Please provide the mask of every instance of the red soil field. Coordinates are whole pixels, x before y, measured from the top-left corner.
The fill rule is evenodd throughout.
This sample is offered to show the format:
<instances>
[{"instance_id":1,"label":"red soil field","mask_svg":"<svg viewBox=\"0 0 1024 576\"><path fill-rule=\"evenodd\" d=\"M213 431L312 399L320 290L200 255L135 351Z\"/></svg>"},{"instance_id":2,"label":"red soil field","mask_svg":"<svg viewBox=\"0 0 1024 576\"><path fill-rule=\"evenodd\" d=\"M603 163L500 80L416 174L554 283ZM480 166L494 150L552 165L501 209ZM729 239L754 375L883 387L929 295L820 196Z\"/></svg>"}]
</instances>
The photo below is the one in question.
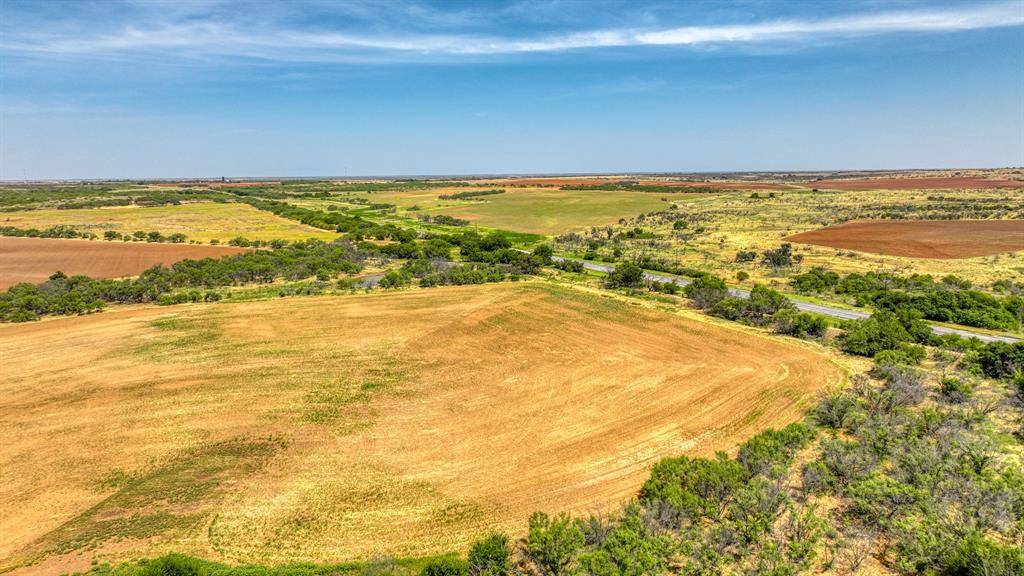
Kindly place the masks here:
<instances>
[{"instance_id":1,"label":"red soil field","mask_svg":"<svg viewBox=\"0 0 1024 576\"><path fill-rule=\"evenodd\" d=\"M209 257L217 258L246 251L245 248L200 245L96 241L67 239L0 237L0 291L20 282L39 283L44 281L54 272L61 271L70 276L82 274L95 278L116 278L136 275L156 264L169 265L186 258L199 259Z\"/></svg>"},{"instance_id":2,"label":"red soil field","mask_svg":"<svg viewBox=\"0 0 1024 576\"><path fill-rule=\"evenodd\" d=\"M702 187L723 190L781 190L790 188L781 184L763 182L689 181L655 180L640 180L638 184L648 186L668 186L685 188L690 187ZM623 180L622 178L535 178L533 179L517 179L498 182L513 185L536 186L569 186L594 185L598 186L617 183Z\"/></svg>"},{"instance_id":3,"label":"red soil field","mask_svg":"<svg viewBox=\"0 0 1024 576\"><path fill-rule=\"evenodd\" d=\"M877 221L854 221L835 226L792 235L785 239L792 242L889 255L919 258L942 259L968 258L1024 250L1024 220L973 220L931 221L881 220Z\"/></svg>"},{"instance_id":4,"label":"red soil field","mask_svg":"<svg viewBox=\"0 0 1024 576\"><path fill-rule=\"evenodd\" d=\"M806 186L811 188L849 190L902 190L965 188L980 189L1003 188L1024 188L1024 181L1004 179L989 179L977 177L924 177L922 178L888 178L868 179L822 180L807 182Z\"/></svg>"}]
</instances>

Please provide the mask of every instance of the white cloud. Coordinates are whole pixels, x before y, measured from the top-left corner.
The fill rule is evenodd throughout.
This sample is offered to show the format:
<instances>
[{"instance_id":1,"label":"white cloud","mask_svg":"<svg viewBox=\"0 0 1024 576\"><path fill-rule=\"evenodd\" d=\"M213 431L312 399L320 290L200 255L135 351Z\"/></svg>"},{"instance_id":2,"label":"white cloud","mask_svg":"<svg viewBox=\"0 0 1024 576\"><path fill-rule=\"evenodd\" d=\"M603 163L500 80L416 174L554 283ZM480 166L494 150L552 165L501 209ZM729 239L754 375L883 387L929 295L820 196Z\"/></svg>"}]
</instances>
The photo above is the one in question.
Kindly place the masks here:
<instances>
[{"instance_id":1,"label":"white cloud","mask_svg":"<svg viewBox=\"0 0 1024 576\"><path fill-rule=\"evenodd\" d=\"M964 6L956 8L874 13L813 20L782 20L747 24L692 26L663 29L614 29L583 31L533 38L517 38L451 34L437 35L408 34L362 35L337 31L319 31L266 27L239 27L220 21L197 21L193 19L148 27L128 26L117 32L87 37L54 36L6 30L0 43L0 52L34 55L118 56L152 54L172 54L184 57L241 57L270 60L314 62L412 60L431 56L448 57L560 52L564 51L616 47L725 45L783 43L797 44L836 38L845 38L894 33L950 32L977 29L1024 25L1024 3L1015 0L1011 2Z\"/></svg>"}]
</instances>

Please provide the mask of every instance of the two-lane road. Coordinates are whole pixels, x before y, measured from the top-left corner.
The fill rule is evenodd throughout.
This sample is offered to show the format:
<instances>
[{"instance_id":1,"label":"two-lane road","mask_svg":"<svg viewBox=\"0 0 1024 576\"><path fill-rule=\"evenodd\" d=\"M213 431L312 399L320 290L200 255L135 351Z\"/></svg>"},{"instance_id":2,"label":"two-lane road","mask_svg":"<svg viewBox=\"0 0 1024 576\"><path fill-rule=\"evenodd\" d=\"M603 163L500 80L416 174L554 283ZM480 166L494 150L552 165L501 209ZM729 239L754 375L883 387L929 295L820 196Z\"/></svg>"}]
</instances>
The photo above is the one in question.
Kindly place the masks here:
<instances>
[{"instance_id":1,"label":"two-lane road","mask_svg":"<svg viewBox=\"0 0 1024 576\"><path fill-rule=\"evenodd\" d=\"M790 298L790 300L798 310L814 313L847 320L857 320L869 317L865 312L812 303ZM938 335L953 334L966 338L977 338L984 342L1004 342L1013 343L1021 340L1010 336L986 334L963 328L954 328L930 324L931 329ZM672 277L666 275L650 272L644 272L644 277L649 280L660 282L669 282L681 286L689 284L690 280ZM587 269L607 273L615 269L611 266L556 256L551 257L556 261L572 260L580 262ZM741 298L749 298L749 291L740 289L729 289L729 295Z\"/></svg>"}]
</instances>

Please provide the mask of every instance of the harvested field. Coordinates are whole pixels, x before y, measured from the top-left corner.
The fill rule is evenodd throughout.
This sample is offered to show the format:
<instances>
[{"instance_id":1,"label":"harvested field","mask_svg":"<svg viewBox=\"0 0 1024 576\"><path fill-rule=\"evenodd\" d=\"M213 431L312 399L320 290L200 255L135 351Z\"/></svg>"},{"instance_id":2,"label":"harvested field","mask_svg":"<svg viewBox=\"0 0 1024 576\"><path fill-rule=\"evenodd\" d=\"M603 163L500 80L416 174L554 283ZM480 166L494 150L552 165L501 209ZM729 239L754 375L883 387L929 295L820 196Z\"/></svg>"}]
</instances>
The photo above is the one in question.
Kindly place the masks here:
<instances>
[{"instance_id":1,"label":"harvested field","mask_svg":"<svg viewBox=\"0 0 1024 576\"><path fill-rule=\"evenodd\" d=\"M234 247L157 243L91 241L87 240L15 237L0 236L0 291L20 282L39 283L44 281L54 272L61 271L70 276L81 274L96 278L116 278L136 275L157 264L169 265L183 259L217 258L247 250Z\"/></svg>"},{"instance_id":2,"label":"harvested field","mask_svg":"<svg viewBox=\"0 0 1024 576\"><path fill-rule=\"evenodd\" d=\"M338 561L386 555L404 556L462 549L470 539L495 528L519 535L531 511L604 511L633 496L654 462L664 456L729 450L756 431L796 420L818 390L843 379L842 371L810 347L693 320L593 293L535 282L446 288L405 292L163 307L120 308L96 315L0 327L0 435L0 464L6 479L0 487L0 570L44 560L24 573L54 565L69 571L73 552L93 545L101 562L173 550L236 562Z\"/></svg>"},{"instance_id":3,"label":"harvested field","mask_svg":"<svg viewBox=\"0 0 1024 576\"><path fill-rule=\"evenodd\" d=\"M917 178L839 179L811 181L804 184L810 188L848 190L908 190L931 189L982 189L1005 188L1024 188L1024 181L1004 179L991 179L979 177L921 177Z\"/></svg>"},{"instance_id":4,"label":"harvested field","mask_svg":"<svg viewBox=\"0 0 1024 576\"><path fill-rule=\"evenodd\" d=\"M968 258L1024 250L1024 220L953 220L931 221L896 220L878 220L874 221L854 221L835 226L788 236L787 241L881 254L918 258L941 259Z\"/></svg>"},{"instance_id":5,"label":"harvested field","mask_svg":"<svg viewBox=\"0 0 1024 576\"><path fill-rule=\"evenodd\" d=\"M214 239L223 242L239 236L252 240L268 240L279 239L291 241L312 238L330 240L338 237L338 233L315 228L262 211L245 204L233 203L196 202L183 204L152 207L119 207L61 210L54 209L8 212L0 212L0 224L22 228L45 228L57 225L69 225L84 231L91 231L101 237L106 229L129 234L135 231L158 231L165 235L182 232L191 240L206 242Z\"/></svg>"}]
</instances>

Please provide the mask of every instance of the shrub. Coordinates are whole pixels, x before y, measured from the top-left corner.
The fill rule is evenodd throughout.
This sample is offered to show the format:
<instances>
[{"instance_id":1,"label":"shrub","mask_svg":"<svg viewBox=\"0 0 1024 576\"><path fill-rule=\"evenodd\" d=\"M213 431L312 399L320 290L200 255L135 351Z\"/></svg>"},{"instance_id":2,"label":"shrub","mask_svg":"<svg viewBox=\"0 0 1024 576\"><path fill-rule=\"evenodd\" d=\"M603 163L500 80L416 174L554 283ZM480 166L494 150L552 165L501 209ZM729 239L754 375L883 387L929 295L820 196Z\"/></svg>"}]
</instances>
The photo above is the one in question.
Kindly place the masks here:
<instances>
[{"instance_id":1,"label":"shrub","mask_svg":"<svg viewBox=\"0 0 1024 576\"><path fill-rule=\"evenodd\" d=\"M913 341L910 334L894 313L887 311L877 311L867 319L858 321L852 321L851 325L839 340L840 346L843 351L853 354L872 357L881 351L898 349L902 343Z\"/></svg>"},{"instance_id":2,"label":"shrub","mask_svg":"<svg viewBox=\"0 0 1024 576\"><path fill-rule=\"evenodd\" d=\"M999 342L988 343L978 351L977 362L985 376L992 378L1008 378L1024 371L1024 342L1009 343Z\"/></svg>"},{"instance_id":3,"label":"shrub","mask_svg":"<svg viewBox=\"0 0 1024 576\"><path fill-rule=\"evenodd\" d=\"M495 533L475 542L468 553L468 572L470 576L505 576L511 571L511 553L507 536L500 533Z\"/></svg>"},{"instance_id":4,"label":"shrub","mask_svg":"<svg viewBox=\"0 0 1024 576\"><path fill-rule=\"evenodd\" d=\"M663 459L654 466L648 479L642 486L640 492L640 502L649 509L659 509L671 527L677 526L682 519L719 518L732 495L747 478L747 473L739 463L726 457L724 453L719 453L715 459L680 457Z\"/></svg>"},{"instance_id":5,"label":"shrub","mask_svg":"<svg viewBox=\"0 0 1024 576\"><path fill-rule=\"evenodd\" d=\"M725 282L721 279L714 276L710 275L698 278L685 287L684 291L687 297L691 299L695 305L703 309L709 308L727 296L728 292Z\"/></svg>"},{"instance_id":6,"label":"shrub","mask_svg":"<svg viewBox=\"0 0 1024 576\"><path fill-rule=\"evenodd\" d=\"M772 325L775 332L800 338L817 338L823 336L827 329L826 319L818 315L798 311L794 308L785 308L774 314L772 318Z\"/></svg>"},{"instance_id":7,"label":"shrub","mask_svg":"<svg viewBox=\"0 0 1024 576\"><path fill-rule=\"evenodd\" d=\"M608 274L605 280L605 286L612 288L618 288L622 287L633 288L639 287L643 282L643 271L637 264L630 262L626 262L621 264Z\"/></svg>"},{"instance_id":8,"label":"shrub","mask_svg":"<svg viewBox=\"0 0 1024 576\"><path fill-rule=\"evenodd\" d=\"M940 573L944 576L1018 576L1024 573L1024 552L1018 547L1000 544L977 534L973 534L962 540L951 550L942 557L940 563Z\"/></svg>"},{"instance_id":9,"label":"shrub","mask_svg":"<svg viewBox=\"0 0 1024 576\"><path fill-rule=\"evenodd\" d=\"M972 396L974 389L970 383L958 378L951 376L946 376L940 380L940 389L943 396L949 401L953 403L961 403L965 402Z\"/></svg>"},{"instance_id":10,"label":"shrub","mask_svg":"<svg viewBox=\"0 0 1024 576\"><path fill-rule=\"evenodd\" d=\"M577 555L584 545L583 531L564 513L552 519L542 512L537 512L530 516L525 549L525 555L534 566L541 576L560 576L570 574Z\"/></svg>"},{"instance_id":11,"label":"shrub","mask_svg":"<svg viewBox=\"0 0 1024 576\"><path fill-rule=\"evenodd\" d=\"M763 475L781 476L789 466L796 451L805 446L815 435L814 430L805 424L799 423L793 423L780 430L768 429L750 438L740 446L736 459L752 476Z\"/></svg>"},{"instance_id":12,"label":"shrub","mask_svg":"<svg viewBox=\"0 0 1024 576\"><path fill-rule=\"evenodd\" d=\"M743 282L749 279L749 273L746 272L741 270L736 273L735 277L739 282Z\"/></svg>"},{"instance_id":13,"label":"shrub","mask_svg":"<svg viewBox=\"0 0 1024 576\"><path fill-rule=\"evenodd\" d=\"M430 561L420 572L420 576L463 576L467 574L466 564L460 560L455 558L445 558Z\"/></svg>"}]
</instances>

